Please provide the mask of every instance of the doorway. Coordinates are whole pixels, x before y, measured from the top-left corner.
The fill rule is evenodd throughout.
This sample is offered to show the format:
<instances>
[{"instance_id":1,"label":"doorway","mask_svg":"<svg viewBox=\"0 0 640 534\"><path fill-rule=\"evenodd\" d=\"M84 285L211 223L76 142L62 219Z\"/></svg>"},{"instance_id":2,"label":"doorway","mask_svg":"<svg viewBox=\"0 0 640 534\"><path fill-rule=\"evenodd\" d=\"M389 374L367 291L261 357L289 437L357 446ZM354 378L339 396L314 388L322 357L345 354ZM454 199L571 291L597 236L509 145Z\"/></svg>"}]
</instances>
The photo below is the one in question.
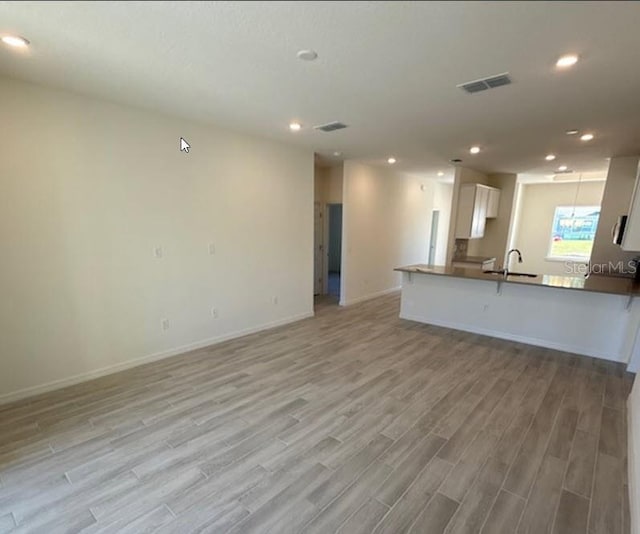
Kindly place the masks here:
<instances>
[{"instance_id":1,"label":"doorway","mask_svg":"<svg viewBox=\"0 0 640 534\"><path fill-rule=\"evenodd\" d=\"M327 204L327 244L326 269L327 275L326 294L339 298L340 294L341 280L342 228L342 204Z\"/></svg>"},{"instance_id":2,"label":"doorway","mask_svg":"<svg viewBox=\"0 0 640 534\"><path fill-rule=\"evenodd\" d=\"M437 244L438 228L440 211L435 209L432 213L431 224L431 228L427 263L434 266L436 257Z\"/></svg>"},{"instance_id":3,"label":"doorway","mask_svg":"<svg viewBox=\"0 0 640 534\"><path fill-rule=\"evenodd\" d=\"M324 221L322 204L316 201L314 204L314 297L324 293Z\"/></svg>"}]
</instances>

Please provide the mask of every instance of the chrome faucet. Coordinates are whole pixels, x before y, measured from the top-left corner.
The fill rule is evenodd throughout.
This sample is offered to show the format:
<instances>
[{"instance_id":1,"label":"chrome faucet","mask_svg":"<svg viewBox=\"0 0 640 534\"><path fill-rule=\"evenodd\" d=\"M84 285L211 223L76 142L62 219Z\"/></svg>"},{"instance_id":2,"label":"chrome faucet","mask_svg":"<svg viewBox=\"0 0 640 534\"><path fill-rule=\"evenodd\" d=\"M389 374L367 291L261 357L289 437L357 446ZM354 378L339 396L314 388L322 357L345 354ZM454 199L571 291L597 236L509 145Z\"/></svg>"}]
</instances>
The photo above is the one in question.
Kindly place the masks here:
<instances>
[{"instance_id":1,"label":"chrome faucet","mask_svg":"<svg viewBox=\"0 0 640 534\"><path fill-rule=\"evenodd\" d=\"M519 249L514 248L514 249L509 250L506 256L506 258L504 270L504 275L505 279L508 276L509 272L509 267L511 254L515 252L518 256L518 263L522 263L523 262L522 255Z\"/></svg>"}]
</instances>

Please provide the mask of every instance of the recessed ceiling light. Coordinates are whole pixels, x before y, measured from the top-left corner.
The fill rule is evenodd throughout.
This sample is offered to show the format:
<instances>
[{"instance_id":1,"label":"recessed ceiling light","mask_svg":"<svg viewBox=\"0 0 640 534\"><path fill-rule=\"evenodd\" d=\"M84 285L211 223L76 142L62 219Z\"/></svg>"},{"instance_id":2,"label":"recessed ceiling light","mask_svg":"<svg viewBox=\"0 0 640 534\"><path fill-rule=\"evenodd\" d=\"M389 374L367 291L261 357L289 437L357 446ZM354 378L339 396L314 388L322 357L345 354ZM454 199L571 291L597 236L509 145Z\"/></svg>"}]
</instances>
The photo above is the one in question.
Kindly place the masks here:
<instances>
[{"instance_id":1,"label":"recessed ceiling light","mask_svg":"<svg viewBox=\"0 0 640 534\"><path fill-rule=\"evenodd\" d=\"M562 165L558 167L558 170L562 172L567 170L568 167L566 165Z\"/></svg>"},{"instance_id":2,"label":"recessed ceiling light","mask_svg":"<svg viewBox=\"0 0 640 534\"><path fill-rule=\"evenodd\" d=\"M553 154L548 154L545 158L546 161L552 161L556 159L556 156Z\"/></svg>"},{"instance_id":3,"label":"recessed ceiling light","mask_svg":"<svg viewBox=\"0 0 640 534\"><path fill-rule=\"evenodd\" d=\"M444 172L440 171L436 174L440 177L443 176L444 176Z\"/></svg>"},{"instance_id":4,"label":"recessed ceiling light","mask_svg":"<svg viewBox=\"0 0 640 534\"><path fill-rule=\"evenodd\" d=\"M583 135L579 138L583 141L589 141L593 139L594 137L594 135L590 133L588 133Z\"/></svg>"},{"instance_id":5,"label":"recessed ceiling light","mask_svg":"<svg viewBox=\"0 0 640 534\"><path fill-rule=\"evenodd\" d=\"M335 157L339 157L342 156L342 152L338 151L334 151L336 152L333 152L333 154Z\"/></svg>"},{"instance_id":6,"label":"recessed ceiling light","mask_svg":"<svg viewBox=\"0 0 640 534\"><path fill-rule=\"evenodd\" d=\"M2 42L10 46L18 48L23 48L27 47L30 43L27 39L19 36L6 35L1 37Z\"/></svg>"},{"instance_id":7,"label":"recessed ceiling light","mask_svg":"<svg viewBox=\"0 0 640 534\"><path fill-rule=\"evenodd\" d=\"M389 157L387 160L388 163L391 164L395 164L397 160L393 157Z\"/></svg>"},{"instance_id":8,"label":"recessed ceiling light","mask_svg":"<svg viewBox=\"0 0 640 534\"><path fill-rule=\"evenodd\" d=\"M297 54L298 59L305 61L313 61L318 58L318 54L313 50L309 49L305 49L298 51Z\"/></svg>"},{"instance_id":9,"label":"recessed ceiling light","mask_svg":"<svg viewBox=\"0 0 640 534\"><path fill-rule=\"evenodd\" d=\"M289 125L289 129L292 131L296 132L300 130L301 130L302 126L300 123L296 122L291 122Z\"/></svg>"},{"instance_id":10,"label":"recessed ceiling light","mask_svg":"<svg viewBox=\"0 0 640 534\"><path fill-rule=\"evenodd\" d=\"M566 131L567 136L568 135L575 135L579 133L579 130L575 129L570 129Z\"/></svg>"},{"instance_id":11,"label":"recessed ceiling light","mask_svg":"<svg viewBox=\"0 0 640 534\"><path fill-rule=\"evenodd\" d=\"M474 146L470 148L469 151L471 154L478 154L480 151L480 147L476 146Z\"/></svg>"},{"instance_id":12,"label":"recessed ceiling light","mask_svg":"<svg viewBox=\"0 0 640 534\"><path fill-rule=\"evenodd\" d=\"M556 61L556 66L560 68L566 68L570 67L574 65L578 62L578 56L574 54L569 54L561 57Z\"/></svg>"}]
</instances>

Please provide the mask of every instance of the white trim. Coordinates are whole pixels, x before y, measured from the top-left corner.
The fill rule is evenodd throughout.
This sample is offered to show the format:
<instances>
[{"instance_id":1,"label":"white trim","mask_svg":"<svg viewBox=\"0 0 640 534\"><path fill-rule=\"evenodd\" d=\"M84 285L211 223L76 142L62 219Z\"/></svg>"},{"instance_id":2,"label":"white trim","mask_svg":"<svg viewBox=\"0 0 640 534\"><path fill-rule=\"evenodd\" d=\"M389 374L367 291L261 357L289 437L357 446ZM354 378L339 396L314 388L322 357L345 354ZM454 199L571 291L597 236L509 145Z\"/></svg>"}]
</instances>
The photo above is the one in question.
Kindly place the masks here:
<instances>
[{"instance_id":1,"label":"white trim","mask_svg":"<svg viewBox=\"0 0 640 534\"><path fill-rule=\"evenodd\" d=\"M19 400L36 395L60 389L138 366L155 361L160 360L241 337L306 319L314 316L314 312L307 312L257 326L229 333L180 346L112 365L43 384L25 388L9 393L0 395L0 405Z\"/></svg>"},{"instance_id":2,"label":"white trim","mask_svg":"<svg viewBox=\"0 0 640 534\"><path fill-rule=\"evenodd\" d=\"M395 287L373 293L358 297L350 300L340 301L339 305L343 306L347 306L359 303L373 299L382 296L401 291L401 286L397 286Z\"/></svg>"},{"instance_id":3,"label":"white trim","mask_svg":"<svg viewBox=\"0 0 640 534\"><path fill-rule=\"evenodd\" d=\"M589 356L621 363L626 363L614 354L605 354L592 351L588 348L580 346L553 342L543 339L516 335L494 330L482 328L460 323L453 323L423 318L416 315L400 313L400 318L417 322L479 334L508 340L536 346L540 346L561 351Z\"/></svg>"},{"instance_id":4,"label":"white trim","mask_svg":"<svg viewBox=\"0 0 640 534\"><path fill-rule=\"evenodd\" d=\"M550 262L554 262L567 263L565 262L573 263L588 264L590 261L590 257L566 256L545 256L544 261Z\"/></svg>"},{"instance_id":5,"label":"white trim","mask_svg":"<svg viewBox=\"0 0 640 534\"><path fill-rule=\"evenodd\" d=\"M634 443L634 436L640 429L634 428L633 403L632 401L633 393L627 399L627 439L628 451L627 455L629 503L630 509L630 527L631 534L640 534L640 497L638 485L640 481L636 479L636 472L635 465L638 460L636 457L637 452Z\"/></svg>"}]
</instances>

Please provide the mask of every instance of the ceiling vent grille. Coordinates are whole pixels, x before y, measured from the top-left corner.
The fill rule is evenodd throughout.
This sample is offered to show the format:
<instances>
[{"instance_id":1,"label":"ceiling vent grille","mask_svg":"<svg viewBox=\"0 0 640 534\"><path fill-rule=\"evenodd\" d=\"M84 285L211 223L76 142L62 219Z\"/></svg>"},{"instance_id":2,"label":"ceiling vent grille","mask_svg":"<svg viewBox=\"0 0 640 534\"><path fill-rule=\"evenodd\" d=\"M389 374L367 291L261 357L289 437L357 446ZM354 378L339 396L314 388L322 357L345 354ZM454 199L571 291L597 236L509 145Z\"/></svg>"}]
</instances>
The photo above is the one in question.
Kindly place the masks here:
<instances>
[{"instance_id":1,"label":"ceiling vent grille","mask_svg":"<svg viewBox=\"0 0 640 534\"><path fill-rule=\"evenodd\" d=\"M508 72L481 79L461 84L457 86L466 92L471 94L511 84L512 82Z\"/></svg>"},{"instance_id":2,"label":"ceiling vent grille","mask_svg":"<svg viewBox=\"0 0 640 534\"><path fill-rule=\"evenodd\" d=\"M347 128L347 125L337 121L333 122L331 122L326 124L314 126L315 131L316 130L320 130L326 132L330 132L342 129Z\"/></svg>"}]
</instances>

